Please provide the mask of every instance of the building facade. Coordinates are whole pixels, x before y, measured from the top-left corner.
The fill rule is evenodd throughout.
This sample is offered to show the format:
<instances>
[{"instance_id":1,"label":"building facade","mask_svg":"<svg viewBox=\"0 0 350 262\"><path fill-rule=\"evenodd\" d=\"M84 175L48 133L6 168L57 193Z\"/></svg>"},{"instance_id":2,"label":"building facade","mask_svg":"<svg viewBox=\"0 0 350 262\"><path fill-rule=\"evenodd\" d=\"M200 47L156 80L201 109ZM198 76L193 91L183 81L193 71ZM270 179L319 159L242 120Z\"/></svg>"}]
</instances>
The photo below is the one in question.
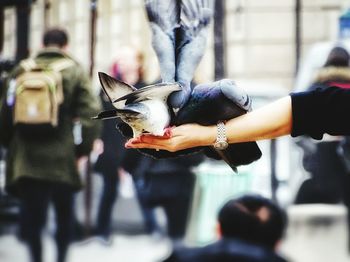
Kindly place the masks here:
<instances>
[{"instance_id":1,"label":"building facade","mask_svg":"<svg viewBox=\"0 0 350 262\"><path fill-rule=\"evenodd\" d=\"M297 0L216 0L225 2L225 14L224 32L226 77L234 79L246 89L263 87L261 89L290 91L293 87L296 64L296 29L295 24L296 20L295 11ZM108 70L118 52L119 47L125 45L134 45L145 53L145 68L146 80L153 81L159 77L159 71L156 57L151 45L151 38L150 31L143 5L143 0L96 0L98 12L95 53L95 72ZM70 36L70 43L69 52L88 69L90 62L90 20L91 0L36 0L32 5L30 27L30 53L34 55L41 45L41 36L46 26L58 26L66 28ZM346 0L301 0L301 55L305 54L314 43L322 41L336 40L338 36L338 18L345 8L349 7ZM3 58L10 58L14 56L16 49L15 43L16 31L15 8L5 8L4 46L2 54ZM197 71L196 76L197 82L212 81L214 76L213 30L211 30L207 50ZM93 79L96 81L96 72Z\"/></svg>"}]
</instances>

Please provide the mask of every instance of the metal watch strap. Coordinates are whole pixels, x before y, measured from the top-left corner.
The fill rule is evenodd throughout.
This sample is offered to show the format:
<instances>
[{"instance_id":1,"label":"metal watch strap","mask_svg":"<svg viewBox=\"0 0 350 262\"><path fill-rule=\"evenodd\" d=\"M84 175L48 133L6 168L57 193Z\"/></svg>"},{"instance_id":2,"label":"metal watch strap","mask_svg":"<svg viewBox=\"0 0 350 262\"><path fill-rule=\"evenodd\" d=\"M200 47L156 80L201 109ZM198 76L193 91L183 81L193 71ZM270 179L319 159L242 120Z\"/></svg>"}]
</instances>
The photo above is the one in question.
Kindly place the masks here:
<instances>
[{"instance_id":1,"label":"metal watch strap","mask_svg":"<svg viewBox=\"0 0 350 262\"><path fill-rule=\"evenodd\" d=\"M217 124L217 136L215 144L225 143L227 144L226 130L225 123L221 121L220 120Z\"/></svg>"},{"instance_id":2,"label":"metal watch strap","mask_svg":"<svg viewBox=\"0 0 350 262\"><path fill-rule=\"evenodd\" d=\"M220 120L217 124L217 137L216 141L226 141L226 133L225 124L221 121Z\"/></svg>"}]
</instances>

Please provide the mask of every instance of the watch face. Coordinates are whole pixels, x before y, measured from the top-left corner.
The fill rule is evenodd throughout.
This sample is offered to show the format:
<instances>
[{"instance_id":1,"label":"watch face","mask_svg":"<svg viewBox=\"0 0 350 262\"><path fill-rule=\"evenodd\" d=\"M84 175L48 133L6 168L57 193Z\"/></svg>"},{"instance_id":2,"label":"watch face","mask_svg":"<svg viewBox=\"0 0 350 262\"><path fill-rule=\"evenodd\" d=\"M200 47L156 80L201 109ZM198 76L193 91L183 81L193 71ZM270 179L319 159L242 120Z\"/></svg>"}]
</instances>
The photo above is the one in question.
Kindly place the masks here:
<instances>
[{"instance_id":1,"label":"watch face","mask_svg":"<svg viewBox=\"0 0 350 262\"><path fill-rule=\"evenodd\" d=\"M214 146L216 149L222 150L227 148L228 144L226 141L219 141L215 143Z\"/></svg>"}]
</instances>

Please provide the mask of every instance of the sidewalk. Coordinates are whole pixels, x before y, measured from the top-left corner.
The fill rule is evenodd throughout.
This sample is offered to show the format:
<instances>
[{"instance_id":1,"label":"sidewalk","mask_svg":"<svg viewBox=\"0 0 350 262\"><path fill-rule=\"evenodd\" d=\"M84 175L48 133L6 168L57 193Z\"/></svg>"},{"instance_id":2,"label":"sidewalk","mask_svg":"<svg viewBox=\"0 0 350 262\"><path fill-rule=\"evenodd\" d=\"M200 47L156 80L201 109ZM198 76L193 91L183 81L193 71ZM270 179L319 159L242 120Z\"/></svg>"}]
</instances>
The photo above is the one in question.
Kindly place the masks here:
<instances>
[{"instance_id":1,"label":"sidewalk","mask_svg":"<svg viewBox=\"0 0 350 262\"><path fill-rule=\"evenodd\" d=\"M131 236L119 235L115 235L111 246L105 246L96 241L92 241L85 244L73 244L69 250L67 262L113 262L117 261L126 262L154 262L161 261L162 258L165 258L170 250L170 243L168 239L157 240L153 239L149 236L145 235ZM18 241L13 235L0 236L0 262L27 262L28 260L27 251L23 244ZM46 236L44 242L44 262L54 262L55 254L55 247L52 238Z\"/></svg>"}]
</instances>

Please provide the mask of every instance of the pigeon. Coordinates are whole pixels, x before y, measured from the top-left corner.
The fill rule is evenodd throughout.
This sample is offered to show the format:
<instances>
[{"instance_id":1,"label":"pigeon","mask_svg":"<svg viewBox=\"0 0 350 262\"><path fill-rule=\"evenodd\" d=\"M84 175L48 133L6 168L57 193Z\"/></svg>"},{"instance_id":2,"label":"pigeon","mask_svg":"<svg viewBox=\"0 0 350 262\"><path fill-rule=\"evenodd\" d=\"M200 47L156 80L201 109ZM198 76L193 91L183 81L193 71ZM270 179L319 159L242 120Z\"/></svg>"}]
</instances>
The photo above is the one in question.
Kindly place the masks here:
<instances>
[{"instance_id":1,"label":"pigeon","mask_svg":"<svg viewBox=\"0 0 350 262\"><path fill-rule=\"evenodd\" d=\"M169 95L168 104L171 113L170 126L175 122L177 111L185 105L189 98L191 93L191 82L195 71L205 51L208 27L213 14L213 0L184 0L180 1L174 0L145 0L145 8L147 13L152 34L152 46L156 53L160 67L160 71L162 83L167 83L165 86L171 85L172 82L181 87L180 91L173 92ZM163 158L172 157L194 153L200 149L197 148L179 151L175 154L164 150L139 149L140 152L155 158ZM127 138L140 134L140 131L131 130L130 126L122 122L117 125L117 129ZM153 130L151 133L156 134Z\"/></svg>"},{"instance_id":2,"label":"pigeon","mask_svg":"<svg viewBox=\"0 0 350 262\"><path fill-rule=\"evenodd\" d=\"M214 125L220 120L228 120L244 114L252 110L252 103L251 99L246 92L240 88L231 79L222 79L222 80L207 84L201 84L194 87L189 100L184 107L181 108L176 117L176 125L179 125L189 123L197 123L201 125ZM231 144L224 150L216 150L213 146L202 148L207 156L218 160L222 159L231 167L233 171L237 172L237 167L241 165L247 165L259 159L262 155L262 154L256 142L248 142L244 143L239 143Z\"/></svg>"},{"instance_id":3,"label":"pigeon","mask_svg":"<svg viewBox=\"0 0 350 262\"><path fill-rule=\"evenodd\" d=\"M183 90L170 94L169 103L174 112L174 124L179 125L193 122L204 125L214 125L220 120L227 120L246 113L251 110L251 100L247 94L236 86L231 80L226 79L212 83L199 85L191 89L191 83L195 70L204 54L210 22L213 16L214 0L146 0L145 5L152 32L152 44L158 58L162 80L166 82L179 82ZM207 156L217 159L223 159L236 172L237 166L248 164L260 158L262 153L255 142L248 143L230 144L228 148L222 151L209 147L192 148L171 153L159 152L148 149L141 149L142 152L157 158L174 157L203 150Z\"/></svg>"},{"instance_id":4,"label":"pigeon","mask_svg":"<svg viewBox=\"0 0 350 262\"><path fill-rule=\"evenodd\" d=\"M168 96L173 92L180 91L181 89L180 85L175 82L173 83L162 83L143 87L138 89L121 81L115 79L105 73L99 72L99 79L103 90L115 108L116 109L104 111L95 116L94 119L102 119L119 118L131 128L133 137L139 137L141 134L148 133L155 135L161 136L165 135L167 131L172 118L172 112L169 108L168 103Z\"/></svg>"}]
</instances>

